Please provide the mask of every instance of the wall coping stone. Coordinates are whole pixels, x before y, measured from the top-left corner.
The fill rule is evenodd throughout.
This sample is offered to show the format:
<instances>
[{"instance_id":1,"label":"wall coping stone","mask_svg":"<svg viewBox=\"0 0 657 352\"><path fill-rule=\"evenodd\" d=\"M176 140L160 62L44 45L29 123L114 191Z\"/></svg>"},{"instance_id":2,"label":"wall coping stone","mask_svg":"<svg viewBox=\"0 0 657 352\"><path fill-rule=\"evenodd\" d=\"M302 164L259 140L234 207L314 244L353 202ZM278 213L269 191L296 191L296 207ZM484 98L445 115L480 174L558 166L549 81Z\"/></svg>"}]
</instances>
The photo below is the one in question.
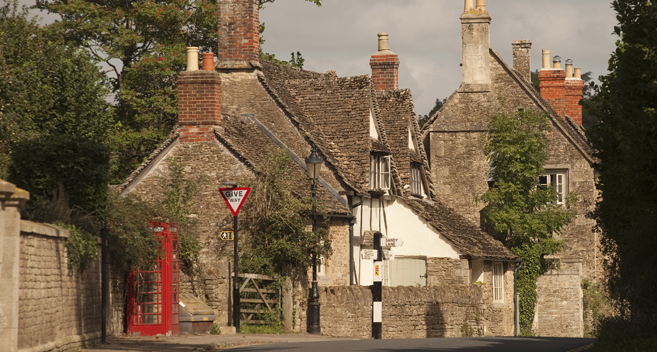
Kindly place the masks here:
<instances>
[{"instance_id":1,"label":"wall coping stone","mask_svg":"<svg viewBox=\"0 0 657 352\"><path fill-rule=\"evenodd\" d=\"M20 224L20 228L21 234L24 233L34 234L51 237L67 238L71 236L69 230L53 225L44 223L37 223L25 220L21 220Z\"/></svg>"}]
</instances>

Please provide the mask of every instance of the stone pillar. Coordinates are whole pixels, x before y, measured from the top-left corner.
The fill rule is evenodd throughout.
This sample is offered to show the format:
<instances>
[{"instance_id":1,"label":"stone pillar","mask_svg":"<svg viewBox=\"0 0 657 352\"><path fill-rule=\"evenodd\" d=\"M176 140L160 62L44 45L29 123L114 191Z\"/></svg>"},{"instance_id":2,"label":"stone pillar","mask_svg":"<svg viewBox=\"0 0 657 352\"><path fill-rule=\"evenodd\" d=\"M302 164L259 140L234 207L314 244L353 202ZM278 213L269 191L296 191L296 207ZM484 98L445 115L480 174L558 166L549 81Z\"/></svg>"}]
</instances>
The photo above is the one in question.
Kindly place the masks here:
<instances>
[{"instance_id":1,"label":"stone pillar","mask_svg":"<svg viewBox=\"0 0 657 352\"><path fill-rule=\"evenodd\" d=\"M490 26L491 18L485 8L483 1L477 1L477 8L473 10L465 11L460 18L462 26L462 55L463 77L463 85L470 86L469 90L484 91L490 91L490 56L489 52L490 44Z\"/></svg>"},{"instance_id":2,"label":"stone pillar","mask_svg":"<svg viewBox=\"0 0 657 352\"><path fill-rule=\"evenodd\" d=\"M372 74L372 79L376 90L394 90L398 89L398 70L400 63L398 55L389 50L388 33L378 33L378 52L371 56L370 63Z\"/></svg>"},{"instance_id":3,"label":"stone pillar","mask_svg":"<svg viewBox=\"0 0 657 352\"><path fill-rule=\"evenodd\" d=\"M528 82L531 82L531 46L532 44L530 40L515 40L512 42L513 52L513 68L522 76L526 78Z\"/></svg>"},{"instance_id":4,"label":"stone pillar","mask_svg":"<svg viewBox=\"0 0 657 352\"><path fill-rule=\"evenodd\" d=\"M561 60L559 56L555 56L553 62L553 68L542 68L539 74L539 84L541 97L546 100L557 113L562 119L565 115L565 82L566 78L564 70L561 67Z\"/></svg>"},{"instance_id":5,"label":"stone pillar","mask_svg":"<svg viewBox=\"0 0 657 352\"><path fill-rule=\"evenodd\" d=\"M217 2L218 24L218 67L229 69L247 69L259 66L259 0L220 0Z\"/></svg>"},{"instance_id":6,"label":"stone pillar","mask_svg":"<svg viewBox=\"0 0 657 352\"><path fill-rule=\"evenodd\" d=\"M19 306L19 274L20 252L20 210L29 198L29 192L16 188L13 184L0 180L0 211L2 220L0 224L0 255L2 256L0 268L0 318L0 332L0 339L3 351L13 352L18 350Z\"/></svg>"},{"instance_id":7,"label":"stone pillar","mask_svg":"<svg viewBox=\"0 0 657 352\"><path fill-rule=\"evenodd\" d=\"M219 73L214 70L213 59L213 53L203 53L203 70L187 71L180 73L177 84L178 86L178 110L180 133L179 138L181 142L201 142L214 140L214 126L221 125L221 78Z\"/></svg>"}]
</instances>

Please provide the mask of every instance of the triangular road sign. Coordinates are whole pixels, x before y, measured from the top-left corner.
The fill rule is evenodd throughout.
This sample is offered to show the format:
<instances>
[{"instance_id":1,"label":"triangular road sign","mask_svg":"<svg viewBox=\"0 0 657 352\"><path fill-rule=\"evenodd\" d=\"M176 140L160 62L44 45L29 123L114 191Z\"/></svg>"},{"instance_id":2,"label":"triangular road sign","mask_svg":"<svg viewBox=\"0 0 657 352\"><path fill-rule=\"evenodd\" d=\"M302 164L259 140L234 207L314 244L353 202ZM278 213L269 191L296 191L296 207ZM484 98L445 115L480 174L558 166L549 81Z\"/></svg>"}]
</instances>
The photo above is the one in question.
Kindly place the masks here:
<instances>
[{"instance_id":1,"label":"triangular road sign","mask_svg":"<svg viewBox=\"0 0 657 352\"><path fill-rule=\"evenodd\" d=\"M244 187L242 188L220 188L219 190L226 203L234 216L236 216L240 210L243 204L251 189Z\"/></svg>"}]
</instances>

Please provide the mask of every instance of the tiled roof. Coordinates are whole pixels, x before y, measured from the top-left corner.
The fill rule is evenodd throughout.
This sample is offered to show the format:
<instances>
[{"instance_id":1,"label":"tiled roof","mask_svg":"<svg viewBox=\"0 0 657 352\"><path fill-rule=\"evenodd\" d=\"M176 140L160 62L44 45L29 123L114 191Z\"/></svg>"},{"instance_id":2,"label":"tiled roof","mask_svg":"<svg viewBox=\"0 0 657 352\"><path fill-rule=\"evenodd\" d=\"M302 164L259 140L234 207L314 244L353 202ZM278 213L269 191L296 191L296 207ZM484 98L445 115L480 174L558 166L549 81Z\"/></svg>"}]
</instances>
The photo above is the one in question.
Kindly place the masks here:
<instances>
[{"instance_id":1,"label":"tiled roof","mask_svg":"<svg viewBox=\"0 0 657 352\"><path fill-rule=\"evenodd\" d=\"M418 151L409 150L409 130L416 140L420 140L419 128L416 117L410 90L406 89L402 90L376 91L376 98L380 110L380 114L386 133L392 156L395 162L403 195L410 196L410 161L422 163L424 169L424 173L428 180L430 197L433 199L434 194L433 185L431 174L424 149L423 143L417 143Z\"/></svg>"},{"instance_id":2,"label":"tiled roof","mask_svg":"<svg viewBox=\"0 0 657 352\"><path fill-rule=\"evenodd\" d=\"M449 240L463 253L473 258L508 260L514 260L518 258L498 241L478 228L451 208L446 206L439 201L433 202L404 198L405 202L431 225Z\"/></svg>"}]
</instances>

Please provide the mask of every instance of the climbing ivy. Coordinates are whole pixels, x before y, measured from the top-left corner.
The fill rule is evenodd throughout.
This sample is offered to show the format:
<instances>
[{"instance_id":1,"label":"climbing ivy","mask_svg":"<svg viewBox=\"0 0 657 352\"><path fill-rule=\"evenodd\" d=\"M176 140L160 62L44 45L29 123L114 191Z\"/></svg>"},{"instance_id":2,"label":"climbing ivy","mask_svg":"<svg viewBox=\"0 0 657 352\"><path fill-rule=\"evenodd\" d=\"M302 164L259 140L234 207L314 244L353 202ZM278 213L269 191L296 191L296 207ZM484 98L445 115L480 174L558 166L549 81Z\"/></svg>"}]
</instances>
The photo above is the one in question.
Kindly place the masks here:
<instances>
[{"instance_id":1,"label":"climbing ivy","mask_svg":"<svg viewBox=\"0 0 657 352\"><path fill-rule=\"evenodd\" d=\"M506 112L506 108L503 103L501 108L490 118L490 129L484 141L483 150L489 161L490 171L489 175L494 181L494 185L487 191L474 199L487 204L483 210L483 218L491 227L495 238L500 241L523 261L522 267L518 273L518 288L520 295L520 322L521 334L532 335L532 325L537 298L536 283L538 277L549 269L551 263L544 258L559 251L566 244L552 236L560 233L576 214L573 206L578 196L574 193L567 194L565 206L556 204L557 194L552 187L542 187L539 183L539 176L544 173L543 164L550 158L546 151L549 143L547 135L551 123L547 114L528 109L521 109L511 114Z\"/></svg>"},{"instance_id":2,"label":"climbing ivy","mask_svg":"<svg viewBox=\"0 0 657 352\"><path fill-rule=\"evenodd\" d=\"M86 231L71 224L67 224L59 221L54 224L68 230L69 230L70 235L65 243L65 247L67 250L68 266L71 271L76 270L82 273L87 267L91 263L98 257L97 242L96 237Z\"/></svg>"}]
</instances>

